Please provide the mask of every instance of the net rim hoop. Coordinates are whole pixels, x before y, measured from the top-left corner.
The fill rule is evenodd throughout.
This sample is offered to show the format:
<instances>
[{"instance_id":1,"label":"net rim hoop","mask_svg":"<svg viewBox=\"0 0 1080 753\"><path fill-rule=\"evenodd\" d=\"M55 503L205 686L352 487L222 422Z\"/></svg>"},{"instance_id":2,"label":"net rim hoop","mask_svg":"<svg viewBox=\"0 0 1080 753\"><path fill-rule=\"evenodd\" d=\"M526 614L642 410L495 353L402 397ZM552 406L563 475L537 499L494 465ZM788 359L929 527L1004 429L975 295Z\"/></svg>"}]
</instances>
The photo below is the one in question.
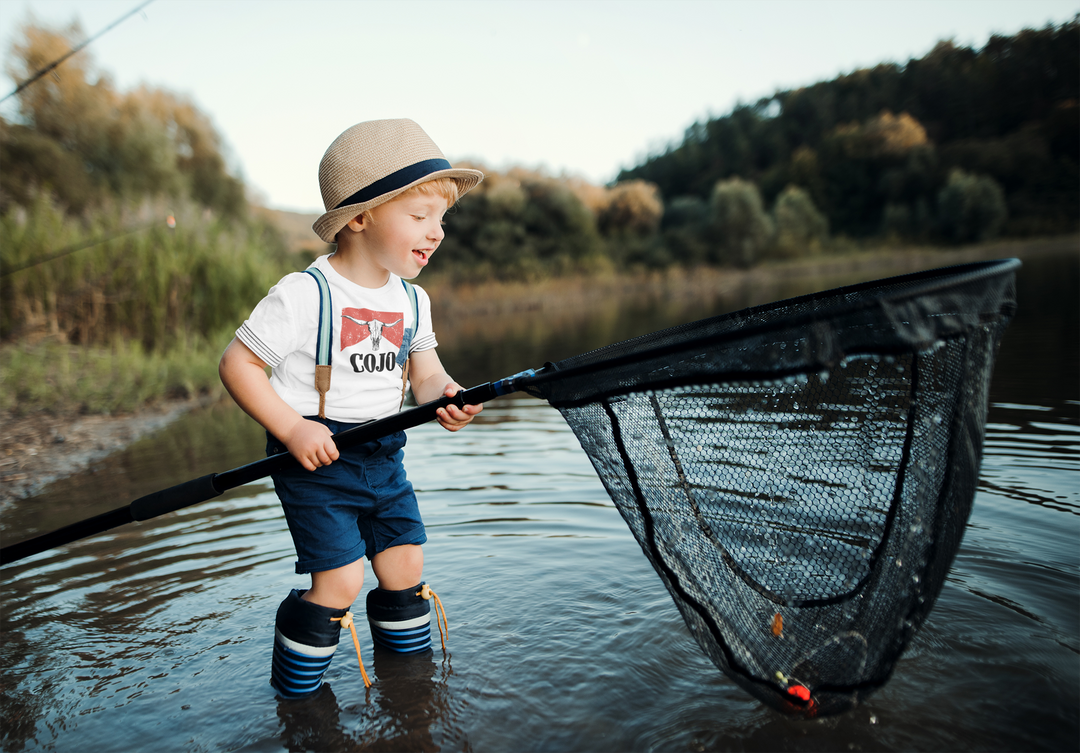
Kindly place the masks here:
<instances>
[{"instance_id":1,"label":"net rim hoop","mask_svg":"<svg viewBox=\"0 0 1080 753\"><path fill-rule=\"evenodd\" d=\"M884 304L893 304L919 296L1014 272L1022 265L1019 259L1007 258L942 267L834 288L718 315L702 321L718 321L736 314L743 316L765 313L779 308L842 297L851 294L925 279L927 283L896 291L888 295L870 296L829 309L829 317L837 317ZM602 353L613 346L608 346L566 359L557 364L549 363L534 375L521 381L521 389L551 381L581 376L629 363L638 362L678 352L775 331L781 331L814 323L824 318L817 311L808 314L689 339L678 343L657 346L620 356L613 356L600 361L584 361L590 357ZM693 322L669 328L618 343L623 346L658 338L699 322ZM643 382L626 386L626 391L638 391L649 388ZM562 403L546 398L555 408ZM565 367L558 365L581 361ZM823 367L831 364L814 364Z\"/></svg>"}]
</instances>

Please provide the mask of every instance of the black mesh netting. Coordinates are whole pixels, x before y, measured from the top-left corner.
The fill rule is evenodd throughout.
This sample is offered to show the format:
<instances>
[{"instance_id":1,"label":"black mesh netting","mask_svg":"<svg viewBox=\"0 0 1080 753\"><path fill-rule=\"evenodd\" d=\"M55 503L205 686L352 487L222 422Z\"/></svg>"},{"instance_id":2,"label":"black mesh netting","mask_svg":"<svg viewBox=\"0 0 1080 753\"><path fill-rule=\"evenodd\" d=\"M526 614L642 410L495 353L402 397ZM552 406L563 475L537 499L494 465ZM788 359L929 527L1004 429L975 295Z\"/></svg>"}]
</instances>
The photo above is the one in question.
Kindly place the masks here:
<instances>
[{"instance_id":1,"label":"black mesh netting","mask_svg":"<svg viewBox=\"0 0 1080 753\"><path fill-rule=\"evenodd\" d=\"M977 484L991 367L1000 337L1014 309L1015 259L927 272L811 295L680 326L553 364L528 390L558 408L575 432L611 496L674 599L693 635L721 670L772 707L808 716L846 710L884 683L940 591L961 538Z\"/></svg>"}]
</instances>

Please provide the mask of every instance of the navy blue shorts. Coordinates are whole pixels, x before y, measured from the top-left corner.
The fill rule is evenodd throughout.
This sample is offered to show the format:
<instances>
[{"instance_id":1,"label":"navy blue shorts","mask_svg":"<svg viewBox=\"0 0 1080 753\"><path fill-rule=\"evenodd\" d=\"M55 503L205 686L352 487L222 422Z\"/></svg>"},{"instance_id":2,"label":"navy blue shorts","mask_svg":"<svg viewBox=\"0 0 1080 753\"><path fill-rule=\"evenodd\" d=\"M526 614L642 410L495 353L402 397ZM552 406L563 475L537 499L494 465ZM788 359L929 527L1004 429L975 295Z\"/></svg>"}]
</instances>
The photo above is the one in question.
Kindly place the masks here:
<instances>
[{"instance_id":1,"label":"navy blue shorts","mask_svg":"<svg viewBox=\"0 0 1080 753\"><path fill-rule=\"evenodd\" d=\"M405 432L398 432L381 439L340 451L339 459L314 471L308 471L297 465L291 470L272 476L297 553L296 573L320 572L342 567L366 556L369 560L376 554L393 546L424 543L427 539L412 485L407 479L403 464ZM310 418L326 425L336 434L357 425L324 419ZM267 455L287 451L284 445L268 433Z\"/></svg>"}]
</instances>

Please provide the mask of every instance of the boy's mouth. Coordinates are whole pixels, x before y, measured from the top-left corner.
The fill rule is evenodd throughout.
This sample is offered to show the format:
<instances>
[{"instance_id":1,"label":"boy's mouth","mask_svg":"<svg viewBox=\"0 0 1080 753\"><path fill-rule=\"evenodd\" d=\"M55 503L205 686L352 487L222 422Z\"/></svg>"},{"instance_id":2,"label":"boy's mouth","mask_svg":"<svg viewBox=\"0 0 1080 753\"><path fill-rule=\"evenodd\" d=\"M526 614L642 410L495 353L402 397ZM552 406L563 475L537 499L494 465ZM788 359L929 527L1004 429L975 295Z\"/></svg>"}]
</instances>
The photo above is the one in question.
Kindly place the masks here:
<instances>
[{"instance_id":1,"label":"boy's mouth","mask_svg":"<svg viewBox=\"0 0 1080 753\"><path fill-rule=\"evenodd\" d=\"M430 251L424 250L414 249L412 252L414 256L421 265L425 265L428 263L430 256Z\"/></svg>"}]
</instances>

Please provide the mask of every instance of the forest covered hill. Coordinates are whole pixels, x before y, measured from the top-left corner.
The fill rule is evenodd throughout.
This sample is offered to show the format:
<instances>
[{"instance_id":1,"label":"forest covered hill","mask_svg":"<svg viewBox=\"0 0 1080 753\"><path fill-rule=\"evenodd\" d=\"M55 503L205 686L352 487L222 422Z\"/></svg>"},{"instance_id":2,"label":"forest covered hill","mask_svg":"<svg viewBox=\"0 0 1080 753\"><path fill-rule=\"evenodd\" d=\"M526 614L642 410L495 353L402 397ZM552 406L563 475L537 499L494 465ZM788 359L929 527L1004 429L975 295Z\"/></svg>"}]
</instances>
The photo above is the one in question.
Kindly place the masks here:
<instances>
[{"instance_id":1,"label":"forest covered hill","mask_svg":"<svg viewBox=\"0 0 1080 753\"><path fill-rule=\"evenodd\" d=\"M756 187L764 205L772 205L792 186L804 192L835 233L859 238L892 235L911 240L971 241L1000 233L1013 237L1074 231L1080 218L1080 196L1078 99L1080 92L1080 27L1076 19L1064 25L991 38L981 50L941 42L924 57L901 64L883 64L800 89L779 92L720 117L692 124L679 142L619 175L619 180L641 179L656 185L667 207L664 228L682 228L714 200L719 182L741 179Z\"/></svg>"}]
</instances>

